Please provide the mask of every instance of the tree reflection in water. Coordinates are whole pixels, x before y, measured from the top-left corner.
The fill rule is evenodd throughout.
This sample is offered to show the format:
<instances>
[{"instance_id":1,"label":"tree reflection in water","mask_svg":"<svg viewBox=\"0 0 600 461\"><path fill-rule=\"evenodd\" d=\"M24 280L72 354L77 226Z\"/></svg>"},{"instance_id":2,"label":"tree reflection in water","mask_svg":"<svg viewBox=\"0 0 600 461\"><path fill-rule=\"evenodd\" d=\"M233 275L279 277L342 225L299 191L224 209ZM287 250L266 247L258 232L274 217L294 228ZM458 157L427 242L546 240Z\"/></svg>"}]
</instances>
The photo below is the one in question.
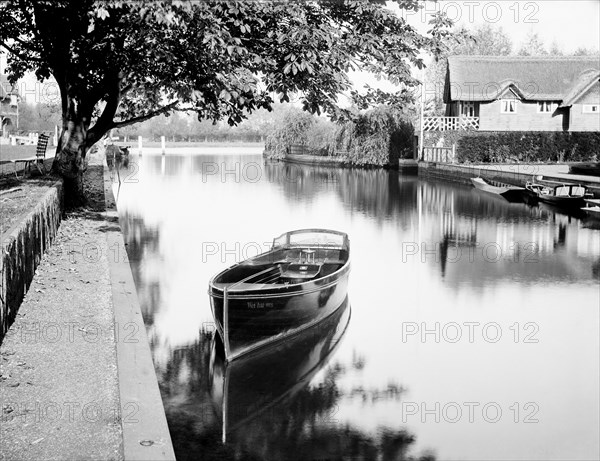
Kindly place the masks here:
<instances>
[{"instance_id":1,"label":"tree reflection in water","mask_svg":"<svg viewBox=\"0 0 600 461\"><path fill-rule=\"evenodd\" d=\"M191 347L173 351L165 370L159 370L159 380L171 434L178 459L235 460L331 460L335 459L370 460L433 460L432 454L415 457L408 454L416 437L401 428L380 428L374 433L367 433L353 426L337 423L336 414L341 399L358 397L364 400L398 399L402 391L401 386L389 385L385 390L356 388L344 393L337 383L350 370L360 370L364 365L365 358L357 357L347 366L338 361L330 362L336 347L341 340L349 320L349 308L343 306L321 326L282 344L225 366L219 352L219 340L210 331L201 331L198 342ZM316 385L310 381L321 369L324 373ZM223 429L227 435L227 442L222 445ZM227 416L224 424L223 411Z\"/></svg>"}]
</instances>

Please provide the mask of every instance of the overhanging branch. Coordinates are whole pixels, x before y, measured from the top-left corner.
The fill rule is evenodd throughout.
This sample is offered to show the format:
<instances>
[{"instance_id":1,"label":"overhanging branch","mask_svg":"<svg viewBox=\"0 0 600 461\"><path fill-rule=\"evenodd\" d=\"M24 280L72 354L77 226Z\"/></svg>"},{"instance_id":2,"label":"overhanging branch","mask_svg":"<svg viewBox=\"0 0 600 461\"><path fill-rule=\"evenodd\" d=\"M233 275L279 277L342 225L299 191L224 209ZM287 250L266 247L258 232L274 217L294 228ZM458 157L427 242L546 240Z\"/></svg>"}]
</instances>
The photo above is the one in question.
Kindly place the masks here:
<instances>
[{"instance_id":1,"label":"overhanging branch","mask_svg":"<svg viewBox=\"0 0 600 461\"><path fill-rule=\"evenodd\" d=\"M20 59L25 61L32 60L38 62L45 62L40 58L39 57L27 56L23 55L10 46L8 45L4 42L0 42L0 46L5 48L7 50L12 54L16 56Z\"/></svg>"},{"instance_id":2,"label":"overhanging branch","mask_svg":"<svg viewBox=\"0 0 600 461\"><path fill-rule=\"evenodd\" d=\"M174 102L154 111L150 112L146 114L123 121L117 122L112 122L110 129L119 128L137 123L142 122L154 117L170 111L172 110L176 110L176 106L179 104L179 100Z\"/></svg>"}]
</instances>

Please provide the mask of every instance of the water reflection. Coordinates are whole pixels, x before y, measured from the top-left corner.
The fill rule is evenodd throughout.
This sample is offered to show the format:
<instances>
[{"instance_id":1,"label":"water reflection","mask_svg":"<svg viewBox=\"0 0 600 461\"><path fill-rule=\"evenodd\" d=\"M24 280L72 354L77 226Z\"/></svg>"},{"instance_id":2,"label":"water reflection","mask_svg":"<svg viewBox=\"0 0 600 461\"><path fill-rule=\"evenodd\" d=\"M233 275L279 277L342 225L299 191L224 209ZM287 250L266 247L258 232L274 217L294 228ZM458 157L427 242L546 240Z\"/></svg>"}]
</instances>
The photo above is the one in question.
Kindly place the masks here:
<instances>
[{"instance_id":1,"label":"water reflection","mask_svg":"<svg viewBox=\"0 0 600 461\"><path fill-rule=\"evenodd\" d=\"M157 374L178 459L254 459L432 459L435 455L442 459L593 459L598 456L599 352L599 322L600 232L594 222L544 206L511 203L482 194L472 188L404 176L392 171L321 168L264 162L259 156L229 155L148 156L131 160L121 177L134 171L137 182L121 185L118 207L151 344ZM243 249L291 229L305 227L336 228L349 233L352 243L353 265L349 288L353 315L339 344L328 352L315 337L297 348L304 351L281 363L273 356L265 388L250 379L245 403L235 405L244 417L255 415L230 432L226 444L222 445L223 417L215 398L215 371L220 366L211 357L214 334L206 288L210 276L248 255ZM471 402L495 402L502 406L504 418L494 426L483 421L451 423L403 415L403 404ZM443 335L422 337L421 332L451 322L480 324L475 340L448 341ZM511 406L515 403L534 402L539 407L538 424L514 423ZM501 330L501 340L492 343L481 338L481 326L494 322ZM537 327L534 343L524 343L525 324ZM257 395L253 403L268 410L255 413L248 395ZM406 325L420 329L419 334L406 337ZM325 360L315 359L309 351L324 353Z\"/></svg>"}]
</instances>

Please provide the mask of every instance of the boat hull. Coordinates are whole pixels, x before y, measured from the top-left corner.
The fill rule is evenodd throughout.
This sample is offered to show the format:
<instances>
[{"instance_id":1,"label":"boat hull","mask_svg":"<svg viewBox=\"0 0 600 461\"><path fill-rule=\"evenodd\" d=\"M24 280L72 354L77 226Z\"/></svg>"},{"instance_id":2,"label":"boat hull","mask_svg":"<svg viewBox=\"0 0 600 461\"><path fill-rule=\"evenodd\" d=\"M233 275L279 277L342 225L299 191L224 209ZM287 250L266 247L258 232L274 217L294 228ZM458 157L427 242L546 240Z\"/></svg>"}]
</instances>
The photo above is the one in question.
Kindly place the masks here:
<instances>
[{"instance_id":1,"label":"boat hull","mask_svg":"<svg viewBox=\"0 0 600 461\"><path fill-rule=\"evenodd\" d=\"M300 284L293 284L243 292L233 291L227 294L227 334L225 334L224 299L223 291L213 287L209 291L212 309L217 329L226 345L227 360L232 360L267 345L284 339L318 323L336 311L346 297L350 264L346 264L343 268L328 277Z\"/></svg>"},{"instance_id":2,"label":"boat hull","mask_svg":"<svg viewBox=\"0 0 600 461\"><path fill-rule=\"evenodd\" d=\"M522 201L525 190L523 188L506 186L507 187L500 187L492 185L488 183L484 180L480 178L471 178L471 181L475 188L481 191L495 196L499 196L510 202L518 202Z\"/></svg>"},{"instance_id":3,"label":"boat hull","mask_svg":"<svg viewBox=\"0 0 600 461\"><path fill-rule=\"evenodd\" d=\"M565 208L581 208L585 203L584 197L564 197L550 196L532 193L539 201L558 207Z\"/></svg>"},{"instance_id":4,"label":"boat hull","mask_svg":"<svg viewBox=\"0 0 600 461\"><path fill-rule=\"evenodd\" d=\"M261 350L230 363L224 363L222 355L222 346L218 341L218 337L214 337L209 378L211 396L217 412L223 419L223 436L242 428L242 434L247 434L250 425L253 429L270 424L279 416L279 412L273 409L277 405L292 400L297 393L307 385L315 374L326 365L341 341L350 321L350 305L346 297L340 306L328 318L281 343ZM284 420L290 417L284 408L281 415Z\"/></svg>"}]
</instances>

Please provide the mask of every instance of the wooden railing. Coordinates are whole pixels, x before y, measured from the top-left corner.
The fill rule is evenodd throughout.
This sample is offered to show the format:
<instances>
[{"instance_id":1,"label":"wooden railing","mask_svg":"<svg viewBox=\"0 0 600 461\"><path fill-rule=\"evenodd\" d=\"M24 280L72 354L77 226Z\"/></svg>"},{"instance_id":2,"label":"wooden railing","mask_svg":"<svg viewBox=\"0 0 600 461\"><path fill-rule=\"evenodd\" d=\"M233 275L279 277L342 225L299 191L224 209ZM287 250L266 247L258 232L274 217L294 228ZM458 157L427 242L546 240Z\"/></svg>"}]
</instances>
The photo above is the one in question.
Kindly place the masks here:
<instances>
[{"instance_id":1,"label":"wooden railing","mask_svg":"<svg viewBox=\"0 0 600 461\"><path fill-rule=\"evenodd\" d=\"M424 117L423 122L423 131L447 131L470 130L479 130L479 117L441 117Z\"/></svg>"},{"instance_id":2,"label":"wooden railing","mask_svg":"<svg viewBox=\"0 0 600 461\"><path fill-rule=\"evenodd\" d=\"M451 147L424 147L420 160L430 162L451 163L455 163L455 147L454 145Z\"/></svg>"}]
</instances>

